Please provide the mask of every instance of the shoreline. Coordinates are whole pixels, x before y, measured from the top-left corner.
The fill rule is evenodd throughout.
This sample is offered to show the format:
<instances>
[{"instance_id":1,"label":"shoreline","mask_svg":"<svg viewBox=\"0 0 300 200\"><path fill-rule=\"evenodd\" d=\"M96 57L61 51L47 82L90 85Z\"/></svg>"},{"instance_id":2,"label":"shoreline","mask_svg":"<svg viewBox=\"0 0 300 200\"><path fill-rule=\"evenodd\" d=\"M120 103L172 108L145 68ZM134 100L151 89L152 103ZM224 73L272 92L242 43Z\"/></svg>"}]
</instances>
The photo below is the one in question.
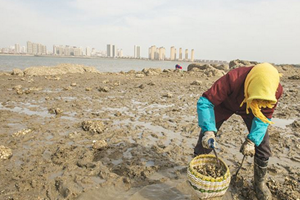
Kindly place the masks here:
<instances>
[{"instance_id":1,"label":"shoreline","mask_svg":"<svg viewBox=\"0 0 300 200\"><path fill-rule=\"evenodd\" d=\"M198 63L217 64L228 64L228 61L214 60L207 60L209 62L202 62L206 60L204 60L196 59L194 61L186 60L171 60L167 59L163 60L151 60L148 58L140 58L124 57L118 58L120 57L113 58L109 57L93 56L88 57L86 56L72 56L54 55L37 55L19 54L1 54L0 52L0 56L22 56L27 57L25 56L32 57L41 57L60 58L70 58L89 59L107 59L126 60L131 60L144 61L163 62L179 62Z\"/></svg>"}]
</instances>

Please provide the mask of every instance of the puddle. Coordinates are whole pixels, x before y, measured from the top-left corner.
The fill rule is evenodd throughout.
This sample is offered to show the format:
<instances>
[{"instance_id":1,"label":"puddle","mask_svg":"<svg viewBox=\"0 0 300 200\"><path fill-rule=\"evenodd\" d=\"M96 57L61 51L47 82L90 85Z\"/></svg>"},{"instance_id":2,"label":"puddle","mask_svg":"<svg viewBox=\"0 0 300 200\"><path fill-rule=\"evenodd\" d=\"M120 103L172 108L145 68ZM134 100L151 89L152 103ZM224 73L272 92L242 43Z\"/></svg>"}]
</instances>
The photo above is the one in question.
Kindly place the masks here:
<instances>
[{"instance_id":1,"label":"puddle","mask_svg":"<svg viewBox=\"0 0 300 200\"><path fill-rule=\"evenodd\" d=\"M1 103L0 106L0 110L6 110L10 111L24 114L29 115L37 115L43 117L49 117L53 116L48 112L48 110L44 108L37 111L34 111L30 109L31 108L38 108L38 106L27 103L22 105L24 105L24 107L19 107L17 106L12 108L4 107ZM30 107L28 108L25 107L25 106Z\"/></svg>"},{"instance_id":2,"label":"puddle","mask_svg":"<svg viewBox=\"0 0 300 200\"><path fill-rule=\"evenodd\" d=\"M285 157L281 156L280 158L276 157L272 157L269 159L269 163L272 164L283 166L294 167L296 168L299 167L299 162L292 161L290 158Z\"/></svg>"},{"instance_id":3,"label":"puddle","mask_svg":"<svg viewBox=\"0 0 300 200\"><path fill-rule=\"evenodd\" d=\"M51 93L55 93L60 92L63 90L61 89L54 89L46 88L44 89L40 92Z\"/></svg>"},{"instance_id":4,"label":"puddle","mask_svg":"<svg viewBox=\"0 0 300 200\"><path fill-rule=\"evenodd\" d=\"M115 160L111 160L111 161L114 165L118 165L122 163L123 161L123 159L122 158Z\"/></svg>"},{"instance_id":5,"label":"puddle","mask_svg":"<svg viewBox=\"0 0 300 200\"><path fill-rule=\"evenodd\" d=\"M152 161L147 161L146 164L147 167L150 167L155 166L155 162L151 160Z\"/></svg>"},{"instance_id":6,"label":"puddle","mask_svg":"<svg viewBox=\"0 0 300 200\"><path fill-rule=\"evenodd\" d=\"M106 180L102 179L99 177L91 177L91 179L94 183L99 184L106 182Z\"/></svg>"},{"instance_id":7,"label":"puddle","mask_svg":"<svg viewBox=\"0 0 300 200\"><path fill-rule=\"evenodd\" d=\"M76 97L61 97L62 100L69 101L73 101L79 99Z\"/></svg>"},{"instance_id":8,"label":"puddle","mask_svg":"<svg viewBox=\"0 0 300 200\"><path fill-rule=\"evenodd\" d=\"M63 175L63 171L59 171L54 173L53 173L49 176L49 180L54 180L56 177L61 176Z\"/></svg>"},{"instance_id":9,"label":"puddle","mask_svg":"<svg viewBox=\"0 0 300 200\"><path fill-rule=\"evenodd\" d=\"M273 126L274 126L285 129L287 125L293 124L292 123L296 120L294 119L286 119L272 118L272 122L274 122Z\"/></svg>"},{"instance_id":10,"label":"puddle","mask_svg":"<svg viewBox=\"0 0 300 200\"><path fill-rule=\"evenodd\" d=\"M190 199L190 195L184 194L175 187L170 186L166 184L162 183L163 184L151 184L153 185L146 186L136 193L129 199L134 200L138 200L142 199L144 200L148 199L149 200L166 199L179 200Z\"/></svg>"},{"instance_id":11,"label":"puddle","mask_svg":"<svg viewBox=\"0 0 300 200\"><path fill-rule=\"evenodd\" d=\"M182 136L180 132L175 132L171 130L165 128L161 126L156 125L152 125L152 123L151 122L131 121L128 119L124 119L126 120L115 120L113 124L115 125L124 124L130 124L130 125L134 130L137 126L139 130L141 127L143 131L136 134L138 135L134 136L136 139L143 140L148 140L146 144L150 146L155 145L158 140L162 140L161 141L163 145L167 146L171 144L182 145L182 140L186 139L186 137ZM187 144L189 148L194 148L193 140L185 140L185 147ZM133 142L135 143L136 141L132 139L132 136L130 136L129 139L131 143ZM151 135L155 135L154 137Z\"/></svg>"},{"instance_id":12,"label":"puddle","mask_svg":"<svg viewBox=\"0 0 300 200\"><path fill-rule=\"evenodd\" d=\"M17 106L9 105L11 106L6 107L1 104L0 105L0 110L5 110L14 112L22 114L30 115L35 115L40 116L45 118L48 117L52 117L56 115L54 115L48 112L49 111L45 108L40 108L40 106L31 104L29 103L19 103L21 107ZM78 119L75 117L77 113L75 112L69 112L67 113L62 113L65 115L58 116L56 117L61 117L59 118L72 121L76 121Z\"/></svg>"},{"instance_id":13,"label":"puddle","mask_svg":"<svg viewBox=\"0 0 300 200\"><path fill-rule=\"evenodd\" d=\"M132 156L131 152L132 148L128 148L123 154L123 157L129 159L133 158L132 157Z\"/></svg>"}]
</instances>

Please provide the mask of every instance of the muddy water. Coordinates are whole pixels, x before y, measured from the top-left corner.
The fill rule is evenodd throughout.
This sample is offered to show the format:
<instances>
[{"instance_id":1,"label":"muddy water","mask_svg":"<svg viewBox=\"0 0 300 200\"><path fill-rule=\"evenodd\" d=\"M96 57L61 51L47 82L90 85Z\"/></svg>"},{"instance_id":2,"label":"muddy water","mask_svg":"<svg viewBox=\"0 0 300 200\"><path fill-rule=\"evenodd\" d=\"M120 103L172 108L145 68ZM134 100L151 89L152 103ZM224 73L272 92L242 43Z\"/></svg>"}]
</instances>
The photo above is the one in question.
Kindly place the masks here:
<instances>
[{"instance_id":1,"label":"muddy water","mask_svg":"<svg viewBox=\"0 0 300 200\"><path fill-rule=\"evenodd\" d=\"M197 199L186 180L186 168L193 155L193 148L197 141L200 130L197 125L196 103L200 95L219 77L205 77L202 72L192 73L188 72L180 73L171 71L154 76L135 77L141 73L73 74L62 75L51 78L43 76L24 77L0 75L1 94L0 111L0 144L10 148L13 154L10 159L0 161L0 199L132 199ZM298 89L286 91L274 115L275 125L270 127L270 139L273 155L270 159L268 183L272 189L274 199L297 199L299 195L299 174L299 116L296 105L298 101ZM232 175L236 171L242 159L239 148L247 134L246 128L239 116L234 115L222 125L217 137L218 146L217 153L228 165ZM255 199L252 186L253 174L253 159L248 157L239 173L240 181L236 184L232 183L224 199ZM94 131L85 131L82 126L83 121L101 122L104 126L95 126ZM282 81L287 88L299 84L299 80L289 80L287 75ZM100 140L106 141L107 146L97 149L93 148L93 143ZM190 85L194 80L201 80L203 85ZM98 89L103 87L109 88L105 93Z\"/></svg>"}]
</instances>

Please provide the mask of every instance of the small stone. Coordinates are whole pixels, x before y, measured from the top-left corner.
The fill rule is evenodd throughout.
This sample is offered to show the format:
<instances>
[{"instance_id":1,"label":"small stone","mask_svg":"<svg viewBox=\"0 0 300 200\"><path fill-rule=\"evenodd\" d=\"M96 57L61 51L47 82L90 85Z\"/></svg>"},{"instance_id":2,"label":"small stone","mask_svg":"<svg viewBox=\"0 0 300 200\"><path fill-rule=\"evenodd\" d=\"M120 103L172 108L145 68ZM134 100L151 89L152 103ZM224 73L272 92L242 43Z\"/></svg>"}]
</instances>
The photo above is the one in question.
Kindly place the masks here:
<instances>
[{"instance_id":1,"label":"small stone","mask_svg":"<svg viewBox=\"0 0 300 200\"><path fill-rule=\"evenodd\" d=\"M93 143L93 148L96 149L102 149L106 147L107 147L107 142L104 140L94 140Z\"/></svg>"},{"instance_id":2,"label":"small stone","mask_svg":"<svg viewBox=\"0 0 300 200\"><path fill-rule=\"evenodd\" d=\"M174 97L173 96L173 94L171 93L166 93L168 94L164 94L163 97L170 98Z\"/></svg>"},{"instance_id":3,"label":"small stone","mask_svg":"<svg viewBox=\"0 0 300 200\"><path fill-rule=\"evenodd\" d=\"M24 74L22 70L20 69L13 69L12 73L10 74L14 75L19 76L24 76Z\"/></svg>"},{"instance_id":4,"label":"small stone","mask_svg":"<svg viewBox=\"0 0 300 200\"><path fill-rule=\"evenodd\" d=\"M142 78L146 76L143 74L136 74L135 77L138 78Z\"/></svg>"},{"instance_id":5,"label":"small stone","mask_svg":"<svg viewBox=\"0 0 300 200\"><path fill-rule=\"evenodd\" d=\"M197 80L195 81L194 81L190 84L193 85L202 85L202 81Z\"/></svg>"},{"instance_id":6,"label":"small stone","mask_svg":"<svg viewBox=\"0 0 300 200\"><path fill-rule=\"evenodd\" d=\"M62 109L58 108L52 108L48 109L48 112L51 114L56 114L57 115L62 113L64 111Z\"/></svg>"},{"instance_id":7,"label":"small stone","mask_svg":"<svg viewBox=\"0 0 300 200\"><path fill-rule=\"evenodd\" d=\"M145 87L144 83L143 85L142 83L139 87L140 89L144 89Z\"/></svg>"},{"instance_id":8,"label":"small stone","mask_svg":"<svg viewBox=\"0 0 300 200\"><path fill-rule=\"evenodd\" d=\"M97 89L99 90L97 91L104 92L109 92L109 88L107 87L101 87Z\"/></svg>"},{"instance_id":9,"label":"small stone","mask_svg":"<svg viewBox=\"0 0 300 200\"><path fill-rule=\"evenodd\" d=\"M62 88L65 90L72 90L72 87L70 86Z\"/></svg>"}]
</instances>

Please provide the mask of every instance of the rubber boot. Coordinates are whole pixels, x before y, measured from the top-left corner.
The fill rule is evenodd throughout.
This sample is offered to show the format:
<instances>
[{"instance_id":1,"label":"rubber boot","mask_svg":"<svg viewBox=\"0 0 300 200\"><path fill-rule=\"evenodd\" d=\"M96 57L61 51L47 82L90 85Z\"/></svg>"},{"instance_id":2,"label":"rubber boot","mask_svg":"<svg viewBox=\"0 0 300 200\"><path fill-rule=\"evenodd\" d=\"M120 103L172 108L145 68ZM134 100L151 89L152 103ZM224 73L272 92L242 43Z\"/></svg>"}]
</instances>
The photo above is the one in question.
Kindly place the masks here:
<instances>
[{"instance_id":1,"label":"rubber boot","mask_svg":"<svg viewBox=\"0 0 300 200\"><path fill-rule=\"evenodd\" d=\"M256 194L258 200L272 200L272 195L270 191L265 182L267 170L268 160L266 161L261 160L255 157L254 158L254 187Z\"/></svg>"}]
</instances>

